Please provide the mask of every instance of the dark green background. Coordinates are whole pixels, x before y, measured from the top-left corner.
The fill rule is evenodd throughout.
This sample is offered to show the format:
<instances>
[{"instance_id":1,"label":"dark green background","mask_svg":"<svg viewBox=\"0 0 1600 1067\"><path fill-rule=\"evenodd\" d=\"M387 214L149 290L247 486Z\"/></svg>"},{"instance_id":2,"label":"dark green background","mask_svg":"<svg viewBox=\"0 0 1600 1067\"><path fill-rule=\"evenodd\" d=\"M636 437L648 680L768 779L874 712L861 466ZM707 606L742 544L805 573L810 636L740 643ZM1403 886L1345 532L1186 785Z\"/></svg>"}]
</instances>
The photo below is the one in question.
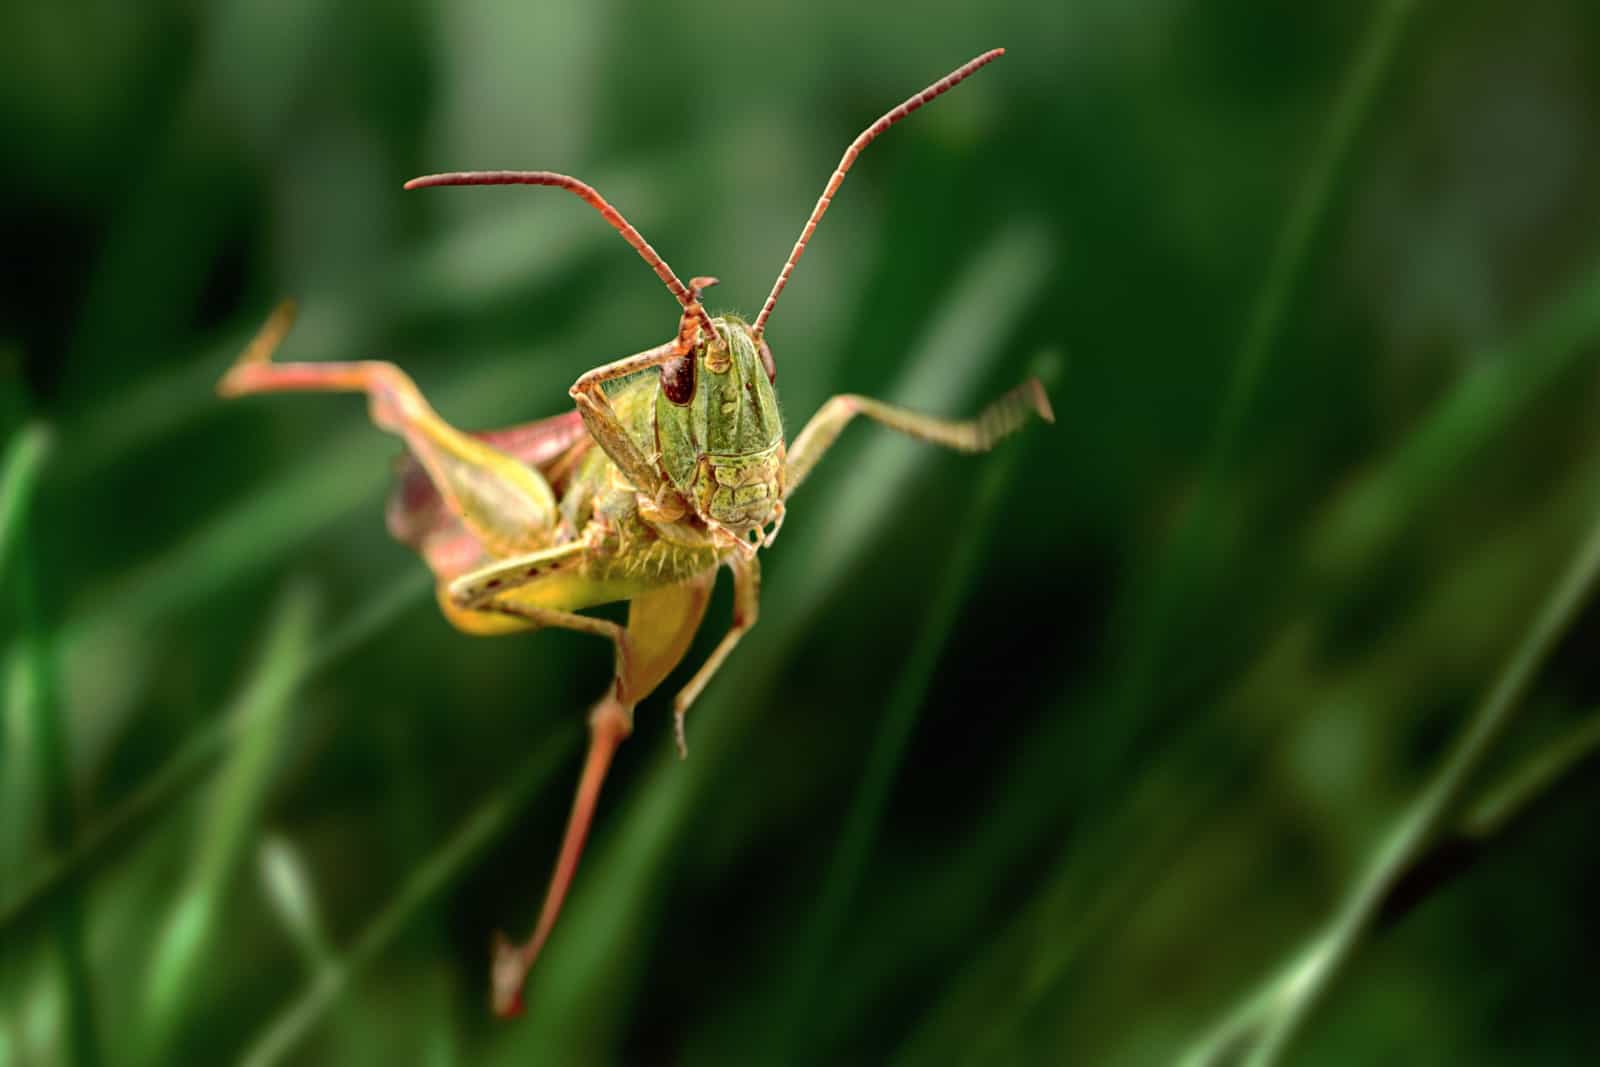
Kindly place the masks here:
<instances>
[{"instance_id":1,"label":"dark green background","mask_svg":"<svg viewBox=\"0 0 1600 1067\"><path fill-rule=\"evenodd\" d=\"M254 1046L298 1063L1169 1062L1193 1047L1334 915L1504 672L1599 515L1600 11L1590 0L1245 2L719 5L232 0L216 3L9 3L0 14L0 431L50 424L38 494L9 515L0 804L0 1064L229 1061ZM555 414L581 371L667 338L677 309L635 255L581 203L552 189L401 191L404 178L444 168L549 168L585 177L625 210L681 275L719 274L711 305L754 314L843 145L876 115L976 53L1003 44L1009 55L872 145L846 183L771 322L790 435L833 392L856 391L954 416L1039 370L1049 375L1058 421L972 459L853 427L799 495L766 565L763 619L691 716L689 762L673 758L666 694L647 702L603 796L593 844L517 1023L486 1013L488 935L531 926L576 777L584 710L606 682L609 650L578 634L470 639L437 616L420 563L384 535L382 499L395 446L349 397L214 398L213 383L279 297L303 302L285 358L394 358L449 419L469 428ZM1600 618L1588 612L1566 633L1423 856L1309 1012L1287 1058L1314 1064L1580 1062L1600 1041L1592 959L1600 774L1579 761L1491 834L1470 834L1472 805L1528 760L1594 734ZM690 663L720 637L730 606L724 579ZM314 918L290 919L286 881L300 886Z\"/></svg>"}]
</instances>

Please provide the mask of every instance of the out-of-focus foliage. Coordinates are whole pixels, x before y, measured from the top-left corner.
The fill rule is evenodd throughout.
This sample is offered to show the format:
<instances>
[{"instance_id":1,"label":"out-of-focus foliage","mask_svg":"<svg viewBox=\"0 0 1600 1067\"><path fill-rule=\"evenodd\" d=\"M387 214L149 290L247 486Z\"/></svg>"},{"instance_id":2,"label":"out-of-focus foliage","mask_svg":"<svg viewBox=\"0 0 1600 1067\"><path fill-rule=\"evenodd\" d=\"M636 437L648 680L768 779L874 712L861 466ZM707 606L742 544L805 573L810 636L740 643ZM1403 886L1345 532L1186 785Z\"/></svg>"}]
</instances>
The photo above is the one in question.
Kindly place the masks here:
<instances>
[{"instance_id":1,"label":"out-of-focus foliage","mask_svg":"<svg viewBox=\"0 0 1600 1067\"><path fill-rule=\"evenodd\" d=\"M1600 1042L1592 985L1597 639L1579 552L1600 519L1600 8L1588 0L915 4L704 4L62 0L0 7L1 436L7 441L0 533L0 1064L260 1061L357 1063L1150 1062L1251 1052L1281 1022L1294 1062L1575 1063ZM286 359L395 358L458 425L491 426L558 412L581 371L665 339L677 310L634 254L581 203L550 189L400 191L404 178L439 169L518 167L574 172L619 204L682 275L718 274L713 306L754 313L843 145L875 115L974 54L1000 44L1009 55L872 145L844 186L771 322L789 432L839 390L960 414L1044 366L1059 419L982 458L956 457L856 426L798 495L766 570L762 620L691 716L689 761L673 759L665 695L646 704L603 797L594 842L517 1023L486 1012L489 933L531 924L571 795L584 710L607 678L609 650L578 634L468 639L438 618L420 564L385 536L380 505L395 444L350 396L214 399L213 382L279 297L303 302ZM708 652L730 610L722 587L689 663ZM1465 754L1456 740L1489 720L1502 728Z\"/></svg>"}]
</instances>

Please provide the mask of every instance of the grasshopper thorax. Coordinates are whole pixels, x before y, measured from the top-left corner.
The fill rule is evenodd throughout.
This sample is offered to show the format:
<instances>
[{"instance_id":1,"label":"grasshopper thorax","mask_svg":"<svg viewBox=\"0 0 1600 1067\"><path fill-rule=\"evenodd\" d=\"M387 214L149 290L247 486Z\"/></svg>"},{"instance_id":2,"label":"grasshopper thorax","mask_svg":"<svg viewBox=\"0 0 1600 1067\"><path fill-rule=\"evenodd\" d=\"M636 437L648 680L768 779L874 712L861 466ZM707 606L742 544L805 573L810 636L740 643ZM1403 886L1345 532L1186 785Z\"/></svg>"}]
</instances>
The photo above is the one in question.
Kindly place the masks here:
<instances>
[{"instance_id":1,"label":"grasshopper thorax","mask_svg":"<svg viewBox=\"0 0 1600 1067\"><path fill-rule=\"evenodd\" d=\"M744 535L768 525L779 514L783 492L784 437L775 391L770 353L745 322L731 315L715 318L716 341L702 337L693 354L663 365L655 407L656 447L662 472L690 502L700 518Z\"/></svg>"}]
</instances>

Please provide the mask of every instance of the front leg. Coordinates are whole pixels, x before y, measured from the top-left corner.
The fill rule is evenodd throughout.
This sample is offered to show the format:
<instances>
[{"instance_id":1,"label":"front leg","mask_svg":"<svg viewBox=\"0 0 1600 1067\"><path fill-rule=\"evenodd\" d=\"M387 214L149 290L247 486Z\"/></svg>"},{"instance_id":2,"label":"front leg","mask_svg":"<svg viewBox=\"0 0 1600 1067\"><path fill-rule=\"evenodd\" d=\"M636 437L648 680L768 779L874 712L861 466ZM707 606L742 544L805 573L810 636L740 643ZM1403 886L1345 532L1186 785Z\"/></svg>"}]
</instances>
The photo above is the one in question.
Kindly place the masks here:
<instances>
[{"instance_id":1,"label":"front leg","mask_svg":"<svg viewBox=\"0 0 1600 1067\"><path fill-rule=\"evenodd\" d=\"M674 340L585 373L571 388L569 392L590 434L636 489L648 499L670 506L670 502L664 499L669 488L657 467L632 438L610 404L601 383L652 368L682 355L678 341Z\"/></svg>"},{"instance_id":2,"label":"front leg","mask_svg":"<svg viewBox=\"0 0 1600 1067\"><path fill-rule=\"evenodd\" d=\"M827 401L801 431L788 453L785 474L785 498L794 492L849 422L859 413L904 434L968 454L990 450L999 440L1021 428L1031 411L1047 422L1055 421L1048 399L1038 378L1031 378L987 406L974 420L946 420L896 407L868 397L841 393Z\"/></svg>"},{"instance_id":3,"label":"front leg","mask_svg":"<svg viewBox=\"0 0 1600 1067\"><path fill-rule=\"evenodd\" d=\"M692 300L680 318L678 333L673 340L584 373L568 391L591 435L641 494L641 509L652 522L674 523L688 512L688 504L664 478L654 458L645 454L623 426L604 392L603 384L682 358L694 358L704 312L698 300L701 289L717 283L715 278L697 277L691 281ZM720 346L720 339L713 334L705 343Z\"/></svg>"},{"instance_id":4,"label":"front leg","mask_svg":"<svg viewBox=\"0 0 1600 1067\"><path fill-rule=\"evenodd\" d=\"M745 633L756 624L759 613L760 585L760 566L754 555L732 557L729 564L734 580L734 602L732 626L705 662L674 699L674 719L675 735L680 758L687 757L685 729L686 713Z\"/></svg>"}]
</instances>

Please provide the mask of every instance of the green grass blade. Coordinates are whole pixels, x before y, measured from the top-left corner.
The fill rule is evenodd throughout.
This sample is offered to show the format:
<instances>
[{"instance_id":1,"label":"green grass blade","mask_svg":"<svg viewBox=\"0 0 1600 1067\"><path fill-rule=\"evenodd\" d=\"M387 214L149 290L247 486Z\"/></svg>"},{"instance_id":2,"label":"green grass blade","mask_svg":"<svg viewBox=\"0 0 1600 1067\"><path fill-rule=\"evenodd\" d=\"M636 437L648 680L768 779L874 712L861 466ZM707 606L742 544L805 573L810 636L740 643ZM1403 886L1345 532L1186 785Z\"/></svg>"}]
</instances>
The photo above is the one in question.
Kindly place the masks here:
<instances>
[{"instance_id":1,"label":"green grass blade","mask_svg":"<svg viewBox=\"0 0 1600 1067\"><path fill-rule=\"evenodd\" d=\"M1426 849L1416 854L1404 872L1393 882L1368 935L1375 938L1407 916L1421 902L1437 894L1447 884L1464 876L1476 861L1535 819L1542 802L1551 798L1572 774L1600 750L1600 711L1591 709L1587 718L1556 741L1545 746L1492 785L1475 790L1476 796L1447 832L1439 833Z\"/></svg>"},{"instance_id":2,"label":"green grass blade","mask_svg":"<svg viewBox=\"0 0 1600 1067\"><path fill-rule=\"evenodd\" d=\"M1419 0L1387 0L1379 6L1346 75L1325 133L1281 232L1232 369L1208 459L1191 503L1151 571L1141 599L1118 703L1123 715L1146 705L1164 660L1174 615L1195 580L1202 576L1218 522L1225 476L1234 459L1242 429L1270 359L1279 344L1290 307L1302 283L1328 219L1341 199L1352 158L1379 99Z\"/></svg>"},{"instance_id":3,"label":"green grass blade","mask_svg":"<svg viewBox=\"0 0 1600 1067\"><path fill-rule=\"evenodd\" d=\"M897 686L885 710L860 785L825 878L806 934L799 941L799 957L792 966L788 995L779 1002L786 1012L773 1029L775 1051L788 1062L809 1062L815 1051L807 1043L816 1033L810 1024L825 970L862 877L895 781L938 663L988 549L996 519L1016 478L1022 451L1014 445L988 462L967 517L952 528L964 531L938 585L927 614L910 649ZM1050 382L1056 377L1053 365L1041 377Z\"/></svg>"},{"instance_id":4,"label":"green grass blade","mask_svg":"<svg viewBox=\"0 0 1600 1067\"><path fill-rule=\"evenodd\" d=\"M1341 89L1327 129L1284 226L1249 321L1219 417L1213 460L1219 468L1229 463L1267 363L1280 341L1291 305L1305 277L1328 219L1343 196L1342 188L1355 151L1381 97L1406 30L1421 0L1386 0L1378 8Z\"/></svg>"},{"instance_id":5,"label":"green grass blade","mask_svg":"<svg viewBox=\"0 0 1600 1067\"><path fill-rule=\"evenodd\" d=\"M1236 1019L1224 1024L1222 1032L1205 1038L1188 1062L1211 1063L1217 1053L1234 1054L1248 1047L1248 1062L1264 1065L1277 1061L1374 922L1385 899L1457 809L1471 777L1511 719L1548 656L1600 582L1600 525L1598 521L1586 536L1574 558L1440 768L1387 835L1333 917L1296 960L1249 1002L1260 1007L1242 1013L1244 1033Z\"/></svg>"},{"instance_id":6,"label":"green grass blade","mask_svg":"<svg viewBox=\"0 0 1600 1067\"><path fill-rule=\"evenodd\" d=\"M57 647L47 613L47 593L35 547L38 535L32 527L32 503L50 448L50 433L42 423L25 425L10 445L0 475L0 576L11 592L20 631L20 691L15 693L32 745L33 775L43 795L48 837L55 849L71 849L77 830L71 784L70 752L58 677ZM59 957L57 961L66 1011L66 1050L71 1063L93 1066L101 1059L85 940L83 901L75 891L53 901L50 918Z\"/></svg>"},{"instance_id":7,"label":"green grass blade","mask_svg":"<svg viewBox=\"0 0 1600 1067\"><path fill-rule=\"evenodd\" d=\"M1463 475L1468 459L1519 419L1528 416L1541 393L1582 367L1600 328L1600 266L1593 267L1569 286L1479 370L1455 387L1435 412L1371 470L1355 481L1330 511L1314 518L1301 538L1307 565L1323 597L1343 597L1413 523L1417 506ZM1195 825L1183 817L1159 817L1162 792L1146 783L1135 795L1119 828L1108 826L1074 856L1071 879L1101 887L1088 899L1074 904L1073 944L1089 942L1115 916L1123 914L1120 903L1155 876ZM1210 778L1187 780L1184 789L1192 812L1207 812L1231 779L1212 765ZM1189 733L1208 728L1198 718L1164 742L1170 749L1184 749ZM1315 616L1318 610L1309 591L1296 601L1296 615ZM1142 847L1131 852L1123 842L1138 827ZM1065 945L1055 946L1062 967L1071 954ZM1285 577L1287 585L1308 581L1304 573ZM1242 668L1246 676L1260 664Z\"/></svg>"},{"instance_id":8,"label":"green grass blade","mask_svg":"<svg viewBox=\"0 0 1600 1067\"><path fill-rule=\"evenodd\" d=\"M7 937L28 923L48 900L64 886L81 881L137 840L142 829L185 789L203 780L220 756L240 738L246 722L240 708L230 713L211 717L162 766L111 811L101 816L80 835L71 849L43 862L28 884L0 906L0 937ZM433 587L430 575L418 565L383 587L382 591L319 644L314 654L302 665L295 685L304 684L424 600Z\"/></svg>"},{"instance_id":9,"label":"green grass blade","mask_svg":"<svg viewBox=\"0 0 1600 1067\"><path fill-rule=\"evenodd\" d=\"M244 858L268 789L289 716L293 695L311 659L314 635L314 602L309 587L295 586L288 592L271 622L261 660L240 698L241 737L213 791L191 855L190 869L162 926L150 968L140 1033L135 1043L135 1063L165 1063L171 1045L198 994L210 939L225 907L229 889Z\"/></svg>"},{"instance_id":10,"label":"green grass blade","mask_svg":"<svg viewBox=\"0 0 1600 1067\"><path fill-rule=\"evenodd\" d=\"M7 649L0 678L0 708L6 712L0 719L0 786L4 786L0 801L8 815L0 843L0 869L20 869L24 860L23 840L26 836L34 794L29 782L32 770L22 765L28 754L12 750L8 744L14 737L27 738L33 709L28 692L35 664L31 646L20 642ZM24 543L34 489L52 440L51 432L42 422L23 425L9 440L0 466L0 588L7 588L12 581L13 559ZM15 563L17 571L32 561Z\"/></svg>"},{"instance_id":11,"label":"green grass blade","mask_svg":"<svg viewBox=\"0 0 1600 1067\"><path fill-rule=\"evenodd\" d=\"M1188 838L1207 828L1200 815L1214 813L1237 776L1220 771L1212 758L1203 769L1178 767L1182 781L1163 781L1172 771L1146 770L1119 812L1084 844L1075 844L1043 891L1011 932L958 982L914 1038L912 1061L953 1047L980 1047L971 1034L931 1023L960 1006L962 1019L995 1018L999 1001L979 995L983 982L1004 990L1024 971L1027 989L1050 990L1051 997L1068 995L1061 982L1089 973L1088 951L1115 952L1119 941L1112 924L1133 921L1126 901L1137 898L1157 879L1168 877ZM1591 272L1542 311L1499 356L1510 374L1526 373L1544 384L1509 392L1507 409L1495 425L1510 423L1553 378L1578 369L1600 319L1596 287L1600 272ZM1492 556L1516 551L1528 580L1549 581L1536 559L1560 557L1573 527L1585 521L1581 509L1552 509L1526 531L1537 545L1554 538L1554 553L1513 545L1485 550ZM1371 479L1391 480L1393 471L1414 468L1419 451L1434 451L1426 440L1435 437L1431 418L1353 489L1359 494ZM1401 648L1417 645L1422 634L1442 632L1467 599L1440 591L1427 602L1441 601L1395 641ZM1516 585L1488 579L1505 573L1505 564L1484 558L1482 580L1445 582L1450 588L1483 588L1476 598L1485 603L1501 602ZM1458 423L1449 451L1458 458L1488 444L1477 427ZM1163 751L1185 751L1206 735L1202 726L1190 723L1163 741ZM1035 929L1053 928L1045 950L1034 947ZM1174 813L1170 798L1180 794L1193 817ZM1296 616L1318 617L1318 608L1297 600ZM1588 483L1589 474L1581 468L1572 478L1574 490ZM1241 668L1246 678L1267 666L1264 662ZM1014 1011L1021 994L1013 992L1005 1010ZM1046 743L1044 749L1061 753L1060 743ZM1510 646L1496 640L1496 655ZM1323 589L1324 597L1338 595L1332 587ZM1305 682L1326 685L1323 676ZM1548 530L1535 536L1534 525ZM1262 660L1272 656L1270 642Z\"/></svg>"},{"instance_id":12,"label":"green grass blade","mask_svg":"<svg viewBox=\"0 0 1600 1067\"><path fill-rule=\"evenodd\" d=\"M1416 522L1418 513L1447 486L1456 484L1471 457L1529 417L1536 401L1589 361L1595 339L1600 336L1600 263L1592 263L1511 340L1489 351L1476 353L1469 363L1474 369L1459 380L1393 454L1342 493L1308 533L1304 552L1319 581L1335 588L1362 572Z\"/></svg>"},{"instance_id":13,"label":"green grass blade","mask_svg":"<svg viewBox=\"0 0 1600 1067\"><path fill-rule=\"evenodd\" d=\"M1485 790L1460 822L1460 831L1467 836L1483 839L1493 837L1557 784L1600 751L1600 709L1592 709L1580 724L1555 742L1528 759L1495 786Z\"/></svg>"},{"instance_id":14,"label":"green grass blade","mask_svg":"<svg viewBox=\"0 0 1600 1067\"><path fill-rule=\"evenodd\" d=\"M296 350L312 352L304 358L357 359L365 353L351 350L378 331L378 319L412 321L431 316L469 312L487 302L546 285L594 251L610 247L615 235L556 198L510 201L502 211L465 217L418 248L395 257L384 273L333 293L319 293L306 302L295 335ZM254 320L220 341L203 346L182 366L152 374L72 419L64 435L72 444L63 457L66 480L92 477L115 460L138 454L213 409L215 384L260 325ZM649 187L620 174L602 175L593 182L625 197L634 218L645 227L663 199Z\"/></svg>"},{"instance_id":15,"label":"green grass blade","mask_svg":"<svg viewBox=\"0 0 1600 1067\"><path fill-rule=\"evenodd\" d=\"M279 835L269 834L261 843L257 853L259 873L266 897L300 951L313 975L319 974L333 964L335 954L326 933L309 875L297 851L289 840Z\"/></svg>"},{"instance_id":16,"label":"green grass blade","mask_svg":"<svg viewBox=\"0 0 1600 1067\"><path fill-rule=\"evenodd\" d=\"M0 578L5 575L17 544L23 535L23 528L41 468L50 449L51 433L43 423L27 424L16 433L8 444L4 459L0 464Z\"/></svg>"},{"instance_id":17,"label":"green grass blade","mask_svg":"<svg viewBox=\"0 0 1600 1067\"><path fill-rule=\"evenodd\" d=\"M506 830L538 789L564 765L575 748L576 733L569 731L543 745L488 799L482 803L443 846L420 865L345 952L319 971L305 990L262 1029L250 1045L241 1062L256 1067L282 1062L337 1000L352 979L377 957L429 901L461 876L475 858Z\"/></svg>"}]
</instances>

